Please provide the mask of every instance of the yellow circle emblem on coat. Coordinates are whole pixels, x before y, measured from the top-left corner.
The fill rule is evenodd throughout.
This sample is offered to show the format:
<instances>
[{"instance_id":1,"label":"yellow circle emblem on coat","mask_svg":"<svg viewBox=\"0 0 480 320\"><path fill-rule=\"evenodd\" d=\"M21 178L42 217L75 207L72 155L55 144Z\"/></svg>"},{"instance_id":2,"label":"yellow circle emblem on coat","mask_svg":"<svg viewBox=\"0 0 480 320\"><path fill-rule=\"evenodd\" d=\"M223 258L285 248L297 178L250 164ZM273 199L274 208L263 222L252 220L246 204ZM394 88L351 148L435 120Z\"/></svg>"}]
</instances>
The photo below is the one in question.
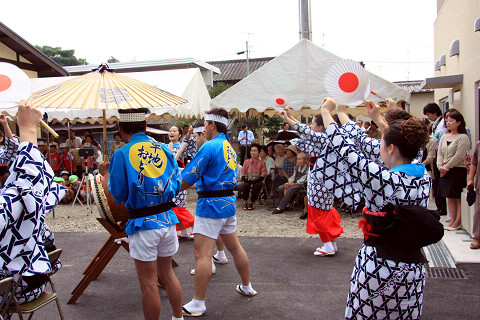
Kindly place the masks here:
<instances>
[{"instance_id":1,"label":"yellow circle emblem on coat","mask_svg":"<svg viewBox=\"0 0 480 320\"><path fill-rule=\"evenodd\" d=\"M164 172L167 165L167 159L165 153L160 145L156 146L149 142L141 142L137 143L130 148L129 156L130 162L134 169L141 173L145 176L149 177L154 178L161 176Z\"/></svg>"},{"instance_id":2,"label":"yellow circle emblem on coat","mask_svg":"<svg viewBox=\"0 0 480 320\"><path fill-rule=\"evenodd\" d=\"M232 170L236 170L237 166L237 158L236 153L231 145L228 141L223 141L224 158L227 163L228 167L232 169Z\"/></svg>"}]
</instances>

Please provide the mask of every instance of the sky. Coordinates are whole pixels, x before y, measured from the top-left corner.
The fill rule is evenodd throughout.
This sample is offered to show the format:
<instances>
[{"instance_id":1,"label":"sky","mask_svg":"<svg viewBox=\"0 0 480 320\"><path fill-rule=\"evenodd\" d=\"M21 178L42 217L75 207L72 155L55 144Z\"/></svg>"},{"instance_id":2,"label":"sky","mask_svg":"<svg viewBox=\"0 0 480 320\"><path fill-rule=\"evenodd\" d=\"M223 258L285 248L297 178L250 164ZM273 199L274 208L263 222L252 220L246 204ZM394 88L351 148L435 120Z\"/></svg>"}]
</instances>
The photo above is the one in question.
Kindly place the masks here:
<instances>
[{"instance_id":1,"label":"sky","mask_svg":"<svg viewBox=\"0 0 480 320\"><path fill-rule=\"evenodd\" d=\"M129 2L105 0L62 1L56 0L25 0L20 1L3 1L0 12L0 21L31 44L74 49L77 58L85 58L89 64L100 64L112 56L123 62L149 60L188 58L209 61L246 58L235 53L245 50L247 40L249 45L250 58L278 56L299 42L299 0L138 0ZM421 80L434 75L433 27L436 17L436 0L311 0L312 42L343 58L364 61L366 69L390 81Z\"/></svg>"}]
</instances>

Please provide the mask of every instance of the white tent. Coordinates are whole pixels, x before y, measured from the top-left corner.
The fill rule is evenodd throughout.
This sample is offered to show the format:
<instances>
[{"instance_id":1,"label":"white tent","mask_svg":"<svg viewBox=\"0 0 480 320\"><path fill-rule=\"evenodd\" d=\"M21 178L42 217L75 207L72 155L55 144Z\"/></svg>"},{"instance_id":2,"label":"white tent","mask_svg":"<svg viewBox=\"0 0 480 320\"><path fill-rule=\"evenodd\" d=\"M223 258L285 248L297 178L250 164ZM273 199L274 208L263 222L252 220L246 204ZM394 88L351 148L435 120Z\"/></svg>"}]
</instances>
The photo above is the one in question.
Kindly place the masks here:
<instances>
[{"instance_id":1,"label":"white tent","mask_svg":"<svg viewBox=\"0 0 480 320\"><path fill-rule=\"evenodd\" d=\"M122 75L141 81L186 99L189 102L170 108L155 108L151 109L153 114L169 116L203 116L205 111L209 109L211 99L200 71L197 67L188 69L182 69L158 71L152 71L128 73L122 73ZM88 110L56 109L46 108L41 110L48 114L48 121L56 120L63 121L64 119L86 121L90 119L94 121L102 116L102 110ZM76 76L68 77L32 78L32 93L56 84L75 78ZM112 119L112 117L118 117L118 110L106 110L107 119Z\"/></svg>"},{"instance_id":2,"label":"white tent","mask_svg":"<svg viewBox=\"0 0 480 320\"><path fill-rule=\"evenodd\" d=\"M275 101L276 97L281 96L285 98L292 109L299 111L304 115L320 108L323 101L328 95L324 85L324 77L330 67L342 59L305 39L296 45L216 97L211 102L211 106L224 108L228 110L236 109L241 112L253 109L259 112L274 113ZM379 97L388 98L395 98L399 101L410 101L410 92L369 72L368 76L371 82L371 91L375 92ZM356 108L350 110L353 115L358 114L362 108ZM370 94L369 100L380 100L377 96Z\"/></svg>"}]
</instances>

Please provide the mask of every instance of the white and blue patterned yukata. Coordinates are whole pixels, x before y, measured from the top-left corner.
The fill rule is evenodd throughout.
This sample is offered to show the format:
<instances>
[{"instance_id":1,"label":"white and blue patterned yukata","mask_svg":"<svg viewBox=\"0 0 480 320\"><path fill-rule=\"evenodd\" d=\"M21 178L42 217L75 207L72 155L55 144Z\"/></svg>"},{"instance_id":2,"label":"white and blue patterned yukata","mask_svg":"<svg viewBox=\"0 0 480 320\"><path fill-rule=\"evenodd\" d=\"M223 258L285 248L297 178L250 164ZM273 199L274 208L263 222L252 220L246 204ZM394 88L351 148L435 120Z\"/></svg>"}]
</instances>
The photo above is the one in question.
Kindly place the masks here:
<instances>
[{"instance_id":1,"label":"white and blue patterned yukata","mask_svg":"<svg viewBox=\"0 0 480 320\"><path fill-rule=\"evenodd\" d=\"M183 151L182 154L179 158L183 161L184 158L188 156L188 157L193 158L197 150L197 146L195 142L193 137L189 139L182 139L184 140L182 141L187 143L187 145ZM177 196L172 200L178 208L179 207L186 207L187 190L184 190L179 192ZM182 143L178 142L174 144L173 143L172 153L173 153L175 157L177 153L180 148L181 144Z\"/></svg>"},{"instance_id":2,"label":"white and blue patterned yukata","mask_svg":"<svg viewBox=\"0 0 480 320\"><path fill-rule=\"evenodd\" d=\"M376 248L364 244L357 255L354 268L350 282L350 288L345 315L345 319L419 319L421 315L423 302L423 291L425 283L425 269L423 263L408 263L379 258ZM342 129L332 122L326 129L327 136L332 145L333 155L343 159L352 177L357 177L369 211L376 212L381 211L387 204L400 205L417 205L426 207L428 204L431 185L431 179L423 164L410 164L398 166L389 170L368 159L358 150Z\"/></svg>"},{"instance_id":3,"label":"white and blue patterned yukata","mask_svg":"<svg viewBox=\"0 0 480 320\"><path fill-rule=\"evenodd\" d=\"M124 203L127 210L139 209L169 202L177 195L181 185L181 178L178 166L168 146L148 137L143 131L132 135L128 144L116 151L113 156L109 168L110 177L108 181L108 190L117 204ZM132 235L139 231L165 228L179 222L172 209L164 212L140 218L129 219L126 226L126 235Z\"/></svg>"},{"instance_id":4,"label":"white and blue patterned yukata","mask_svg":"<svg viewBox=\"0 0 480 320\"><path fill-rule=\"evenodd\" d=\"M340 199L348 205L356 208L360 202L361 198L361 189L355 178L351 175L347 169L348 165L340 158L334 155L331 142L327 138L326 134L312 131L309 126L298 123L293 128L298 131L301 137L297 145L300 149L304 148L311 155L319 155L314 167L310 172L309 184L313 180L308 197L309 205L319 209L326 210L317 206L318 205L324 206L320 203L324 197L320 197L315 193L317 188L321 191L325 188L337 198ZM330 199L326 205L329 205ZM313 200L318 198L318 201Z\"/></svg>"},{"instance_id":5,"label":"white and blue patterned yukata","mask_svg":"<svg viewBox=\"0 0 480 320\"><path fill-rule=\"evenodd\" d=\"M11 139L6 136L5 137L5 145L1 148L0 149L0 164L5 164L11 166L16 157L18 148L20 143L20 139L17 135L13 135L13 139Z\"/></svg>"},{"instance_id":6,"label":"white and blue patterned yukata","mask_svg":"<svg viewBox=\"0 0 480 320\"><path fill-rule=\"evenodd\" d=\"M52 182L54 174L51 168L37 147L30 143L24 142L19 145L16 158L11 167L11 173L0 193L0 262L2 266L0 272L0 279L13 276L16 283L20 275L28 277L53 272L44 245L45 238L52 236L44 222L46 214L57 204L67 191L64 187ZM31 301L39 296L44 291L44 285L26 292L27 283L22 281L17 292L16 296L20 303Z\"/></svg>"},{"instance_id":7,"label":"white and blue patterned yukata","mask_svg":"<svg viewBox=\"0 0 480 320\"><path fill-rule=\"evenodd\" d=\"M237 175L236 171L237 165L237 159L236 154L233 148L227 140L224 133L218 133L212 140L208 141L202 145L195 156L182 172L182 178L190 185L196 184L196 191L199 192L205 191L232 190L237 186ZM196 215L207 218L220 219L230 217L236 215L236 196L229 196L209 198L199 198L197 204Z\"/></svg>"}]
</instances>

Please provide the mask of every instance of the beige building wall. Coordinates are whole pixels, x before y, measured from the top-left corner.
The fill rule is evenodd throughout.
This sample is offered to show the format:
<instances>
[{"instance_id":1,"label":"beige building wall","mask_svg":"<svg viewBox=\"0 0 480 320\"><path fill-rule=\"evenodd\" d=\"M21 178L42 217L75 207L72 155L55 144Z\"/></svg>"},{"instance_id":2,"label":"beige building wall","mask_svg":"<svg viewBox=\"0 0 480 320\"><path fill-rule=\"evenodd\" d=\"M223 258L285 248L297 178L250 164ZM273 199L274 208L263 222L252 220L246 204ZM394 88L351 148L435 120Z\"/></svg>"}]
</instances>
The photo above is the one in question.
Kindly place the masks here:
<instances>
[{"instance_id":1,"label":"beige building wall","mask_svg":"<svg viewBox=\"0 0 480 320\"><path fill-rule=\"evenodd\" d=\"M443 89L435 89L435 100L438 104L441 100L449 99L450 107L454 107L460 110L464 117L475 141L479 140L479 102L480 66L480 32L474 32L474 23L476 19L480 17L480 1L472 0L437 0L437 7L438 15L434 25L434 54L435 61L439 60L442 55L446 55L446 65L441 67L440 71L435 71L435 77L452 75L463 74L463 83L458 85L453 88ZM460 46L459 55L450 57L449 52L451 43L458 38Z\"/></svg>"},{"instance_id":2,"label":"beige building wall","mask_svg":"<svg viewBox=\"0 0 480 320\"><path fill-rule=\"evenodd\" d=\"M426 117L423 113L423 109L427 104L435 101L434 98L434 93L432 92L420 92L418 93L412 93L411 96L409 108L409 110L407 106L407 111L408 111L414 116L421 119Z\"/></svg>"}]
</instances>

